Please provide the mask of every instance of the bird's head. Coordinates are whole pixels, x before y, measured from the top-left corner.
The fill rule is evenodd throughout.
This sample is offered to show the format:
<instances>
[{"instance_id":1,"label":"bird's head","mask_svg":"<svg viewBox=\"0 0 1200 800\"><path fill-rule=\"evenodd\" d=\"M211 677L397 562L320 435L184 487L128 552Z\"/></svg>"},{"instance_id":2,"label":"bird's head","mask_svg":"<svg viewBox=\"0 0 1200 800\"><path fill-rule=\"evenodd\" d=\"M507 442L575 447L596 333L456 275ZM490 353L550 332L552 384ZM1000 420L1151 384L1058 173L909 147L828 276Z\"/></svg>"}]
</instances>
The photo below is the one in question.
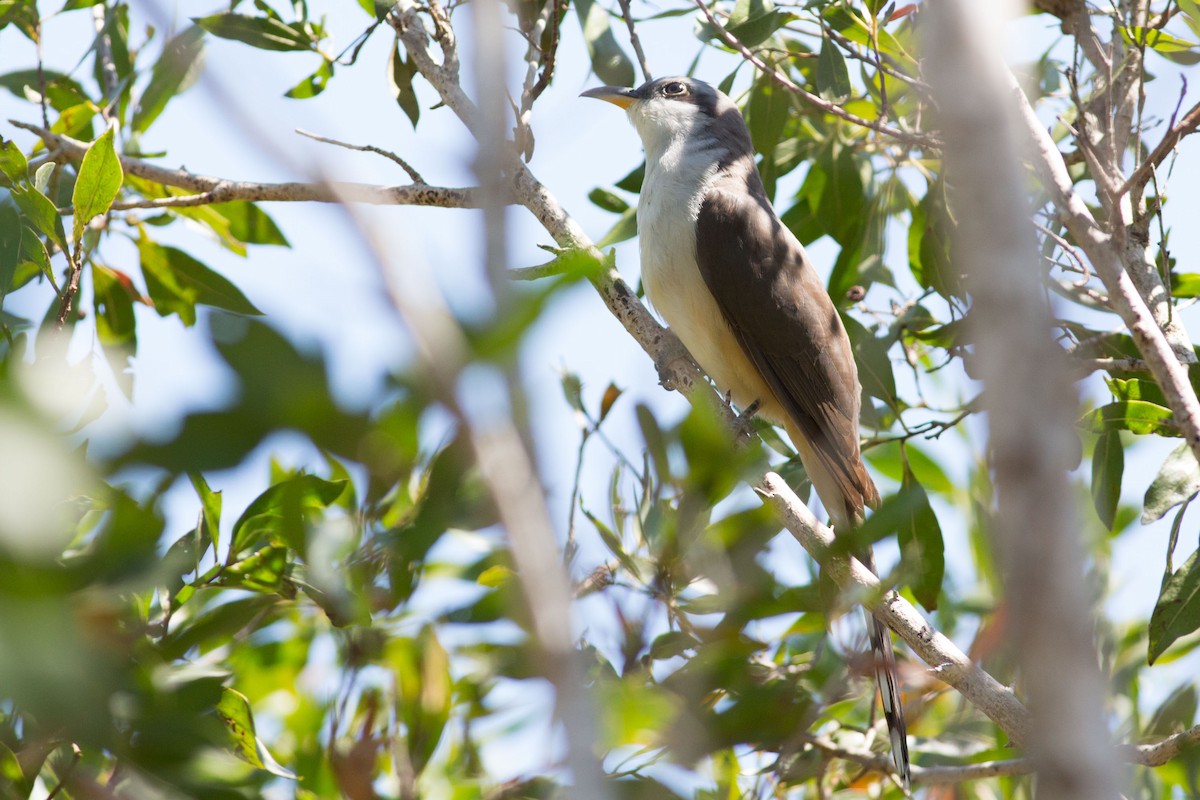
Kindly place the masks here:
<instances>
[{"instance_id":1,"label":"bird's head","mask_svg":"<svg viewBox=\"0 0 1200 800\"><path fill-rule=\"evenodd\" d=\"M670 142L683 138L691 141L704 142L715 136L725 145L749 146L749 137L740 113L731 99L709 84L687 77L667 77L648 81L636 89L621 87L605 86L587 90L581 96L604 100L625 109L649 153L666 147Z\"/></svg>"}]
</instances>

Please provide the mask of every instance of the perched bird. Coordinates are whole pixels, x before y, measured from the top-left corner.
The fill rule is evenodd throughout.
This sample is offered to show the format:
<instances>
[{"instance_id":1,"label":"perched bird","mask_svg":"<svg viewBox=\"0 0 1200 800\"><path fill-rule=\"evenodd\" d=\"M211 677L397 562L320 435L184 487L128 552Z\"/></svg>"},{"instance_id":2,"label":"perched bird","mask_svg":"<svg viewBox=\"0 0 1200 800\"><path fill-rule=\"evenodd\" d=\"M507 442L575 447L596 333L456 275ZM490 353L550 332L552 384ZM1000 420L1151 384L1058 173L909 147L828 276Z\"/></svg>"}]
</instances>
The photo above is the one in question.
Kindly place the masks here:
<instances>
[{"instance_id":1,"label":"perched bird","mask_svg":"<svg viewBox=\"0 0 1200 800\"><path fill-rule=\"evenodd\" d=\"M742 409L757 405L759 415L787 431L820 498L836 528L845 531L862 521L865 507L878 505L879 494L861 459L858 436L860 385L850 342L840 318L804 248L771 207L756 166L751 137L740 111L730 98L706 83L681 76L648 81L638 89L604 86L585 91L582 96L605 100L624 108L643 141L647 165L637 212L643 284L647 297L703 369ZM906 736L888 627L868 613L875 669L896 768L907 788L910 778ZM873 570L871 555L862 554Z\"/></svg>"}]
</instances>

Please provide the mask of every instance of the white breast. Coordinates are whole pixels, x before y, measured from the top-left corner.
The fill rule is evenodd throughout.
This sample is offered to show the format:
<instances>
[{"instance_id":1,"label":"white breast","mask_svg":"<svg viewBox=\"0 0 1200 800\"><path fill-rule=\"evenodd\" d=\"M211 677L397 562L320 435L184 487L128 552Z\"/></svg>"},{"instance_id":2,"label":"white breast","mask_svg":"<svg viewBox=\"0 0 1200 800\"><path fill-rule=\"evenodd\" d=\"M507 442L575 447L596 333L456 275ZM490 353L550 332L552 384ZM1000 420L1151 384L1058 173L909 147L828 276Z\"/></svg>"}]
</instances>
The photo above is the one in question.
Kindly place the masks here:
<instances>
[{"instance_id":1,"label":"white breast","mask_svg":"<svg viewBox=\"0 0 1200 800\"><path fill-rule=\"evenodd\" d=\"M782 416L777 403L732 333L696 264L695 225L703 198L717 172L718 153L697 147L684 148L682 143L667 147L656 159L647 147L647 169L637 210L643 286L650 302L721 391L732 393L735 403L742 407L761 400L765 418L776 419Z\"/></svg>"}]
</instances>

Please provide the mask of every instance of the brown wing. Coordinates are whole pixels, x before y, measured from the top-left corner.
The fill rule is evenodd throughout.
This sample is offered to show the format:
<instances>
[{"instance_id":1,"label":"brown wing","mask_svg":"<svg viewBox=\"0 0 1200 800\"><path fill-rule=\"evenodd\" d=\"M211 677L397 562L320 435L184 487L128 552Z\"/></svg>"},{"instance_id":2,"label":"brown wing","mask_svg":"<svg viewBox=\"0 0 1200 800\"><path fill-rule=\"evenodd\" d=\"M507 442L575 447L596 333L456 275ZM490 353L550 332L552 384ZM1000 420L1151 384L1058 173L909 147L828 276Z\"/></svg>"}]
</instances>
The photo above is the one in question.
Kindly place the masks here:
<instances>
[{"instance_id":1,"label":"brown wing","mask_svg":"<svg viewBox=\"0 0 1200 800\"><path fill-rule=\"evenodd\" d=\"M839 316L800 243L782 223L768 202L752 162L731 165L707 193L697 219L697 261L701 274L746 353L838 484L846 501L855 509L878 503L878 494L861 461L858 444L859 382L850 344Z\"/></svg>"}]
</instances>

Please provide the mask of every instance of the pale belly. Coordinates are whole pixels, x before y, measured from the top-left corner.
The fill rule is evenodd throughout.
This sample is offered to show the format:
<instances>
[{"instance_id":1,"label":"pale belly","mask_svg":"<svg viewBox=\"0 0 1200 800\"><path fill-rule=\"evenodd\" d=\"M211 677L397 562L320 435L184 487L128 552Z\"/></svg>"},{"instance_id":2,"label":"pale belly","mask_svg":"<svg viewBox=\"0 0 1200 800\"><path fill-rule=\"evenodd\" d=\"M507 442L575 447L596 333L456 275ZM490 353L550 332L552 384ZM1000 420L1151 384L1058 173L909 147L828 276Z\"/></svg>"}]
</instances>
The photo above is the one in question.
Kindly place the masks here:
<instances>
[{"instance_id":1,"label":"pale belly","mask_svg":"<svg viewBox=\"0 0 1200 800\"><path fill-rule=\"evenodd\" d=\"M648 299L722 393L729 393L737 407L745 408L756 401L760 403L758 414L779 425L785 421L785 414L773 394L739 344L707 286L695 262L695 247L691 221L681 214L674 215L688 226L672 225L663 219L649 219L640 210L639 223L643 285Z\"/></svg>"}]
</instances>

